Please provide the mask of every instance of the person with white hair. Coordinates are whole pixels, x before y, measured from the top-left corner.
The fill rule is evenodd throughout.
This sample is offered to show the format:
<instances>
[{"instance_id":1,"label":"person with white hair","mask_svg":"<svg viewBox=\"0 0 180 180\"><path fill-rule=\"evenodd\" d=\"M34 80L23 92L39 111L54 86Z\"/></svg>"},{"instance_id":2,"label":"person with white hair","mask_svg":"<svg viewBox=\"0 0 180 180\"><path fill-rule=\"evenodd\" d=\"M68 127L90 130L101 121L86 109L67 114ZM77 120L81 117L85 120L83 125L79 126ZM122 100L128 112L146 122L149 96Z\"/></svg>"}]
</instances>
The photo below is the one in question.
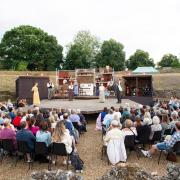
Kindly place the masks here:
<instances>
[{"instance_id":1,"label":"person with white hair","mask_svg":"<svg viewBox=\"0 0 180 180\"><path fill-rule=\"evenodd\" d=\"M119 112L119 108L115 108L115 110L113 114L113 119L115 119L119 121L120 123L121 113Z\"/></svg>"},{"instance_id":2,"label":"person with white hair","mask_svg":"<svg viewBox=\"0 0 180 180\"><path fill-rule=\"evenodd\" d=\"M114 110L110 109L108 110L108 114L106 114L102 123L102 124L106 126L106 129L108 129L110 125L112 120L113 120L113 111Z\"/></svg>"},{"instance_id":3,"label":"person with white hair","mask_svg":"<svg viewBox=\"0 0 180 180\"><path fill-rule=\"evenodd\" d=\"M11 139L13 142L15 148L16 146L16 135L15 131L12 127L10 123L10 119L6 118L4 120L4 127L0 132L0 137L1 141L3 139Z\"/></svg>"},{"instance_id":4,"label":"person with white hair","mask_svg":"<svg viewBox=\"0 0 180 180\"><path fill-rule=\"evenodd\" d=\"M162 127L160 123L160 120L158 116L154 116L152 122L154 123L151 125L151 129L150 140L153 138L154 132L158 131L162 131Z\"/></svg>"},{"instance_id":5,"label":"person with white hair","mask_svg":"<svg viewBox=\"0 0 180 180\"><path fill-rule=\"evenodd\" d=\"M148 118L149 120L149 125L153 124L152 123L151 115L149 111L146 111L144 115L144 118Z\"/></svg>"},{"instance_id":6,"label":"person with white hair","mask_svg":"<svg viewBox=\"0 0 180 180\"><path fill-rule=\"evenodd\" d=\"M174 110L171 114L171 122L169 123L169 127L170 129L174 129L175 127L176 122L180 121L178 119L178 113L175 111Z\"/></svg>"},{"instance_id":7,"label":"person with white hair","mask_svg":"<svg viewBox=\"0 0 180 180\"><path fill-rule=\"evenodd\" d=\"M108 158L111 163L113 166L120 162L126 162L127 157L126 152L124 141L124 137L122 131L120 130L122 126L121 126L117 120L114 120L111 122L110 129L107 133L104 139L104 142L107 143L107 152Z\"/></svg>"}]
</instances>

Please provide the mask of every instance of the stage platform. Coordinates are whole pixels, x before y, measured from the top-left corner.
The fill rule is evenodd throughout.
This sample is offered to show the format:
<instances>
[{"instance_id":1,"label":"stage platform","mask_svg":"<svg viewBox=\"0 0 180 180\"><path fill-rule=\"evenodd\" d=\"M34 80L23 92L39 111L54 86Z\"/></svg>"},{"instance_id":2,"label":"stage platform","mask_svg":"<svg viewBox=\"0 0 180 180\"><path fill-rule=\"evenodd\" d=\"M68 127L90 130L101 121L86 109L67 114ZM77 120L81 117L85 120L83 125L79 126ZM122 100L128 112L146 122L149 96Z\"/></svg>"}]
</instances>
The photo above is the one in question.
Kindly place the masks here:
<instances>
[{"instance_id":1,"label":"stage platform","mask_svg":"<svg viewBox=\"0 0 180 180\"><path fill-rule=\"evenodd\" d=\"M118 101L114 98L108 98L110 99L106 99L104 103L100 103L99 100L100 99L75 99L72 101L67 100L69 99L62 100L64 99L43 100L41 100L41 103L40 108L47 109L53 109L51 108L57 109L61 108L68 109L80 109L83 114L91 114L98 113L102 111L104 107L110 108L111 106L118 107L123 106L127 103L129 103L130 106L134 106L134 105L138 106L139 103L137 103L131 100L127 99L122 99L122 103L120 104L115 103Z\"/></svg>"}]
</instances>

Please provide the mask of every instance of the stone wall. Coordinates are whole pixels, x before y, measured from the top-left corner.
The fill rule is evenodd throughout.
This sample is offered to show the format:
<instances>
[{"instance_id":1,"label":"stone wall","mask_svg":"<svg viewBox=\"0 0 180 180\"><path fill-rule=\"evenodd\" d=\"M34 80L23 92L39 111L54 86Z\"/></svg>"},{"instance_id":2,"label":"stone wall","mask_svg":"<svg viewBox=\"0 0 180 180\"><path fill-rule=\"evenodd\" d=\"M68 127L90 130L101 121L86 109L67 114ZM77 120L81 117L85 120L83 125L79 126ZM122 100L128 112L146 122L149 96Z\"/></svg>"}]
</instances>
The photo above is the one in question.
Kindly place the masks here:
<instances>
[{"instance_id":1,"label":"stone wall","mask_svg":"<svg viewBox=\"0 0 180 180\"><path fill-rule=\"evenodd\" d=\"M171 97L175 97L180 98L180 89L173 89L171 90L154 90L154 98L160 98L169 100Z\"/></svg>"},{"instance_id":2,"label":"stone wall","mask_svg":"<svg viewBox=\"0 0 180 180\"><path fill-rule=\"evenodd\" d=\"M119 164L117 167L113 168L98 180L148 180L179 180L180 178L180 164L174 164L168 163L167 166L167 175L165 176L157 176L159 175L155 172L147 172L141 168L136 164L130 163L132 164L128 164L128 163L126 164Z\"/></svg>"}]
</instances>

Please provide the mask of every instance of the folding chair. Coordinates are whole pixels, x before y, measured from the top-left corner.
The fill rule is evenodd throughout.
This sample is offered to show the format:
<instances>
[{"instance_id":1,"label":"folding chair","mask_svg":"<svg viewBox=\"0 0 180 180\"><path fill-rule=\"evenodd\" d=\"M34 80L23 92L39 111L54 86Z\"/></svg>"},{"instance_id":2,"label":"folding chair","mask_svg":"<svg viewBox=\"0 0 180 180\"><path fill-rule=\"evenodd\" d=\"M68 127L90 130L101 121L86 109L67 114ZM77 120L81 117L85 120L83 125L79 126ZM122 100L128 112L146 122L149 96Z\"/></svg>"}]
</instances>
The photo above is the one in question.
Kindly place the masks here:
<instances>
[{"instance_id":1,"label":"folding chair","mask_svg":"<svg viewBox=\"0 0 180 180\"><path fill-rule=\"evenodd\" d=\"M70 154L68 154L66 150L65 145L64 143L55 143L55 141L52 145L51 150L51 161L52 159L53 154L54 155L56 160L57 160L57 156L66 156L67 157L67 161L70 161L69 160L70 158ZM68 162L67 162L67 171L68 169ZM50 165L50 171L51 169L51 163ZM55 164L56 166L56 163Z\"/></svg>"},{"instance_id":2,"label":"folding chair","mask_svg":"<svg viewBox=\"0 0 180 180\"><path fill-rule=\"evenodd\" d=\"M124 142L126 150L129 150L130 153L129 154L130 156L131 151L136 151L136 153L139 160L139 155L138 150L135 143L135 136L133 135L127 135L126 137L125 135L125 139Z\"/></svg>"},{"instance_id":3,"label":"folding chair","mask_svg":"<svg viewBox=\"0 0 180 180\"><path fill-rule=\"evenodd\" d=\"M40 155L42 157L46 158L50 153L50 151L48 147L47 147L45 142L35 142L35 150L34 155ZM49 159L48 166L48 170L50 170L50 157Z\"/></svg>"},{"instance_id":4,"label":"folding chair","mask_svg":"<svg viewBox=\"0 0 180 180\"><path fill-rule=\"evenodd\" d=\"M162 139L162 131L155 131L153 137L151 141L150 139L150 143L153 144L155 143L153 142L160 142Z\"/></svg>"},{"instance_id":5,"label":"folding chair","mask_svg":"<svg viewBox=\"0 0 180 180\"><path fill-rule=\"evenodd\" d=\"M31 159L32 160L33 158L33 152L31 152L26 141L17 141L17 145L18 155L21 154L23 154L24 158L25 161L26 159L26 154L29 154ZM31 161L29 163L28 161L29 167L29 169L31 169L33 165L33 161ZM17 157L16 164L18 160L18 159Z\"/></svg>"},{"instance_id":6,"label":"folding chair","mask_svg":"<svg viewBox=\"0 0 180 180\"><path fill-rule=\"evenodd\" d=\"M11 154L12 156L14 152L16 157L16 151L14 147L14 144L12 139L2 139L1 143L1 147L3 151L2 150L1 164L4 158L4 156L8 155L4 153L6 152L5 151Z\"/></svg>"}]
</instances>

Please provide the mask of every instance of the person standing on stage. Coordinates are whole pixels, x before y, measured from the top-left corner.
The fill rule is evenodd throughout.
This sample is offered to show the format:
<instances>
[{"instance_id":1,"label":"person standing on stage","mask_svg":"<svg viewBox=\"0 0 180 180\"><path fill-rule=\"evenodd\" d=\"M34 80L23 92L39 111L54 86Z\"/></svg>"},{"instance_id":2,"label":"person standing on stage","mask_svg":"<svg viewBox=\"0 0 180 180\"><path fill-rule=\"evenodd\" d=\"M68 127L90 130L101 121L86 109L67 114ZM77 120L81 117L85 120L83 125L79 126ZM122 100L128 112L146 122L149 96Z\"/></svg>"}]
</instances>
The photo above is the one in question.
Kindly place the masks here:
<instances>
[{"instance_id":1,"label":"person standing on stage","mask_svg":"<svg viewBox=\"0 0 180 180\"><path fill-rule=\"evenodd\" d=\"M68 85L69 95L69 101L73 101L73 89L74 87L72 82L71 81L69 87Z\"/></svg>"},{"instance_id":2,"label":"person standing on stage","mask_svg":"<svg viewBox=\"0 0 180 180\"><path fill-rule=\"evenodd\" d=\"M106 102L105 101L105 88L102 82L99 88L99 101L102 103Z\"/></svg>"},{"instance_id":3,"label":"person standing on stage","mask_svg":"<svg viewBox=\"0 0 180 180\"><path fill-rule=\"evenodd\" d=\"M49 100L52 99L53 94L53 90L54 86L53 82L52 82L49 80L48 84L47 82L48 94L48 98Z\"/></svg>"},{"instance_id":4,"label":"person standing on stage","mask_svg":"<svg viewBox=\"0 0 180 180\"><path fill-rule=\"evenodd\" d=\"M33 105L40 105L40 100L38 88L38 83L35 83L35 84L32 89L33 95Z\"/></svg>"},{"instance_id":5,"label":"person standing on stage","mask_svg":"<svg viewBox=\"0 0 180 180\"><path fill-rule=\"evenodd\" d=\"M118 81L114 83L114 90L116 95L117 101L117 103L121 103L121 95L122 97L121 92L122 94L121 80L119 79Z\"/></svg>"},{"instance_id":6,"label":"person standing on stage","mask_svg":"<svg viewBox=\"0 0 180 180\"><path fill-rule=\"evenodd\" d=\"M79 92L78 83L76 79L74 82L74 96L78 96Z\"/></svg>"}]
</instances>

